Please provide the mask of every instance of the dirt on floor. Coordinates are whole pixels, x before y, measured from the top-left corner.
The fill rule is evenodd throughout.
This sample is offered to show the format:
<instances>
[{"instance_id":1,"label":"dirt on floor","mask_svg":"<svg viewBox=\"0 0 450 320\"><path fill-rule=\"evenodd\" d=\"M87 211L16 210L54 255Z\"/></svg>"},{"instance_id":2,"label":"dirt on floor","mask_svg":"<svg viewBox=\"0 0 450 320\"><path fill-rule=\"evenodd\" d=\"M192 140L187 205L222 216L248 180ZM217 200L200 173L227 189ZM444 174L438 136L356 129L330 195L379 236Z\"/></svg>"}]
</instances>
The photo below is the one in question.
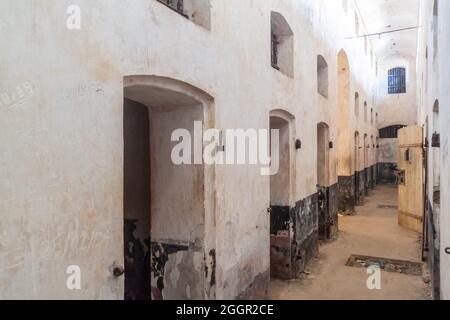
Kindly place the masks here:
<instances>
[{"instance_id":1,"label":"dirt on floor","mask_svg":"<svg viewBox=\"0 0 450 320\"><path fill-rule=\"evenodd\" d=\"M424 264L422 276L417 276L391 272L381 271L381 289L368 289L367 283L370 276L367 269L345 266L350 257L354 255L381 257L386 259L401 260L421 263L421 244L419 235L398 225L397 198L397 189L392 186L378 186L376 190L371 191L370 196L366 197L364 206L358 207L356 215L352 216L339 216L339 223L340 232L338 238L331 242L322 244L319 256L310 263L308 270L300 279L285 281L272 279L269 294L270 299L277 300L426 300L431 299L431 291L429 277Z\"/></svg>"}]
</instances>

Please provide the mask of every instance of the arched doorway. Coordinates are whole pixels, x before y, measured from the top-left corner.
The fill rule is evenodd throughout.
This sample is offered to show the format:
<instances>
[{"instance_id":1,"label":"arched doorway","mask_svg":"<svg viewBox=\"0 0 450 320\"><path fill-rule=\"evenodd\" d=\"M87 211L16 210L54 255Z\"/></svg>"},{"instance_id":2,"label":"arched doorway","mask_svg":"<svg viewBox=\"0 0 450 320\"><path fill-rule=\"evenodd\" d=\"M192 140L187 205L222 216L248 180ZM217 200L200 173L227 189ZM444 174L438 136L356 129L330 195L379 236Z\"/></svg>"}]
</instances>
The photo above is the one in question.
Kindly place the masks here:
<instances>
[{"instance_id":1,"label":"arched doorway","mask_svg":"<svg viewBox=\"0 0 450 320\"><path fill-rule=\"evenodd\" d=\"M150 286L152 298L169 300L180 299L208 299L214 297L215 265L214 168L198 162L200 152L201 161L203 154L203 136L196 131L213 127L213 98L205 92L186 83L174 79L152 76L132 76L124 78L124 225L124 233L125 299L132 300L150 299ZM172 135L177 129L181 129L190 136L193 156L191 162L180 164L173 159L173 148L180 142L172 142Z\"/></svg>"},{"instance_id":2,"label":"arched doorway","mask_svg":"<svg viewBox=\"0 0 450 320\"><path fill-rule=\"evenodd\" d=\"M270 176L270 201L271 215L270 220L271 242L270 263L271 277L281 279L291 279L295 277L294 262L295 257L292 253L293 225L291 210L294 204L295 174L295 169L294 144L295 134L294 117L289 113L283 110L275 110L270 113L270 130L278 130L279 134L279 171L274 175ZM276 142L271 140L271 145ZM272 157L277 155L270 154Z\"/></svg>"}]
</instances>

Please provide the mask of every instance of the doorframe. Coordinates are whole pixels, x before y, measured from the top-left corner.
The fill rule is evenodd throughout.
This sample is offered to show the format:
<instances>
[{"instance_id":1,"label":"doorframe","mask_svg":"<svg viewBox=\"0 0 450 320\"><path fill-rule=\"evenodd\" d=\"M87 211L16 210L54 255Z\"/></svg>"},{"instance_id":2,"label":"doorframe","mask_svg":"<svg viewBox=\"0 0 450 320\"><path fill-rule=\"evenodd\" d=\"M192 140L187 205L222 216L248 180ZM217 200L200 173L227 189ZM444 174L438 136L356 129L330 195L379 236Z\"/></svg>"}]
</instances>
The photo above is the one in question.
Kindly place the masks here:
<instances>
[{"instance_id":1,"label":"doorframe","mask_svg":"<svg viewBox=\"0 0 450 320\"><path fill-rule=\"evenodd\" d=\"M290 207L294 207L297 201L295 197L296 195L296 150L295 145L296 135L295 120L295 116L289 112L283 109L275 109L269 112L269 130L270 128L270 118L278 118L283 120L287 122L289 130L289 174L290 179L289 188L289 203Z\"/></svg>"},{"instance_id":2,"label":"doorframe","mask_svg":"<svg viewBox=\"0 0 450 320\"><path fill-rule=\"evenodd\" d=\"M331 179L330 168L331 170L330 148L329 144L331 140L331 136L330 127L327 122L319 122L316 127L317 133L317 143L316 148L317 152L316 159L316 164L318 167L319 150L318 145L319 133L319 129L321 129L325 131L326 135L324 138L325 139L324 143L325 143L324 147L325 165L324 179L325 181L324 185L320 185L318 180L317 178L317 183L320 187L324 187L329 188L331 183ZM318 173L318 168L317 171Z\"/></svg>"},{"instance_id":3,"label":"doorframe","mask_svg":"<svg viewBox=\"0 0 450 320\"><path fill-rule=\"evenodd\" d=\"M215 269L217 257L216 232L216 216L218 209L216 198L216 167L212 165L203 164L204 170L204 238L203 246L205 261L203 270L207 269L212 271L205 274L204 281L205 279L203 292L205 300L214 300L216 295L216 280ZM215 129L215 104L214 97L204 90L183 81L174 78L151 75L128 75L123 78L123 94L122 101L126 98L125 93L126 89L136 86L140 86L152 88L162 89L185 95L198 101L203 107L203 130ZM203 150L206 144L203 140Z\"/></svg>"}]
</instances>

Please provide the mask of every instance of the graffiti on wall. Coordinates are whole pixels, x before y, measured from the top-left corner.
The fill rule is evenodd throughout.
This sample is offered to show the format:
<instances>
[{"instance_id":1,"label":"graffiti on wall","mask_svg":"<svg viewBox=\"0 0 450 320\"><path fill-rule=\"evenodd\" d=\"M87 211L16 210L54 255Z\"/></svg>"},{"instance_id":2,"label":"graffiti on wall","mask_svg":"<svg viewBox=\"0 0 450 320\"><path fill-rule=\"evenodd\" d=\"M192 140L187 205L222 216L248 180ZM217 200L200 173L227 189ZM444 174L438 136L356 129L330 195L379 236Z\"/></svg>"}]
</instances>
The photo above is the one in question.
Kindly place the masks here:
<instances>
[{"instance_id":1,"label":"graffiti on wall","mask_svg":"<svg viewBox=\"0 0 450 320\"><path fill-rule=\"evenodd\" d=\"M379 142L378 163L397 163L398 161L398 140L396 139L380 139Z\"/></svg>"}]
</instances>

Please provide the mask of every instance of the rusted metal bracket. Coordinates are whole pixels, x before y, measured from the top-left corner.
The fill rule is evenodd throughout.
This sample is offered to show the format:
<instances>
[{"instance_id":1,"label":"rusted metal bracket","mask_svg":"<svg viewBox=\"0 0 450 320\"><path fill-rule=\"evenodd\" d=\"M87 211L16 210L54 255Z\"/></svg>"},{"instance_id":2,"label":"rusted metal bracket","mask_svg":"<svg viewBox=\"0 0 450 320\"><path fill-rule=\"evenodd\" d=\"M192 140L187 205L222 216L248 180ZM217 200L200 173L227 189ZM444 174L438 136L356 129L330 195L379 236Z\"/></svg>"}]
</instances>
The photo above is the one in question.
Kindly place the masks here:
<instances>
[{"instance_id":1,"label":"rusted metal bracket","mask_svg":"<svg viewBox=\"0 0 450 320\"><path fill-rule=\"evenodd\" d=\"M440 148L440 134L438 133L434 133L432 137L432 147L436 148Z\"/></svg>"},{"instance_id":2,"label":"rusted metal bracket","mask_svg":"<svg viewBox=\"0 0 450 320\"><path fill-rule=\"evenodd\" d=\"M406 171L404 170L396 170L397 185L406 185Z\"/></svg>"}]
</instances>

